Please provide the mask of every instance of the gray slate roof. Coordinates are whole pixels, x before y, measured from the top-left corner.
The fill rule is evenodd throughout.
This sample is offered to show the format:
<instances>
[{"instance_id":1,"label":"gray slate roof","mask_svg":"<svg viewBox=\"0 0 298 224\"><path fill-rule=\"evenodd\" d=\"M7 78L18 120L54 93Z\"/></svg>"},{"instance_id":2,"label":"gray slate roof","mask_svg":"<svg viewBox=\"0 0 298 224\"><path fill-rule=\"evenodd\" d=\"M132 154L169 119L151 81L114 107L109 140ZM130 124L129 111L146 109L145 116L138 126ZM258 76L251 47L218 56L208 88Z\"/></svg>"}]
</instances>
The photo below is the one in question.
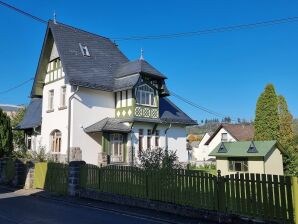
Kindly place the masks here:
<instances>
[{"instance_id":1,"label":"gray slate roof","mask_svg":"<svg viewBox=\"0 0 298 224\"><path fill-rule=\"evenodd\" d=\"M124 77L116 78L114 82L114 91L119 91L133 88L137 83L140 77L140 75L139 74L136 74L132 75Z\"/></svg>"},{"instance_id":2,"label":"gray slate roof","mask_svg":"<svg viewBox=\"0 0 298 224\"><path fill-rule=\"evenodd\" d=\"M127 133L131 131L130 127L122 123L121 124L122 120L113 118L106 118L84 129L86 133L99 132L118 132Z\"/></svg>"},{"instance_id":3,"label":"gray slate roof","mask_svg":"<svg viewBox=\"0 0 298 224\"><path fill-rule=\"evenodd\" d=\"M197 122L193 120L179 108L171 101L168 98L164 97L165 98L160 98L160 104L159 108L160 118L163 122L170 123L175 123L189 125L197 125Z\"/></svg>"},{"instance_id":4,"label":"gray slate roof","mask_svg":"<svg viewBox=\"0 0 298 224\"><path fill-rule=\"evenodd\" d=\"M42 98L32 98L27 108L23 119L21 122L15 129L21 130L26 129L35 128L41 125L42 117Z\"/></svg>"},{"instance_id":5,"label":"gray slate roof","mask_svg":"<svg viewBox=\"0 0 298 224\"><path fill-rule=\"evenodd\" d=\"M138 60L130 62L127 58L110 39L69 26L59 23L56 24L49 20L47 32L43 50L40 60L39 66L37 70L37 74L44 73L42 66L45 66L45 61L42 55L47 55L49 50L45 49L51 47L46 45L47 40L51 40L50 36L53 36L66 76L71 85L75 85L107 91L114 91L119 89L132 88L136 78L130 75L138 73L145 73L154 77L162 79L167 78L145 60ZM83 56L79 44L87 47L91 57ZM36 95L34 88L42 80L38 80L36 75L31 95L32 97ZM117 80L118 77L128 76L125 80L121 79Z\"/></svg>"},{"instance_id":6,"label":"gray slate roof","mask_svg":"<svg viewBox=\"0 0 298 224\"><path fill-rule=\"evenodd\" d=\"M99 89L112 91L114 82L113 75L115 71L119 66L120 64L128 62L128 60L124 54L118 49L112 41L107 38L59 23L55 24L51 21L49 23L49 28L52 33L66 74L69 80L70 84ZM83 56L80 49L79 42L84 46L87 46L91 56L89 57Z\"/></svg>"},{"instance_id":7,"label":"gray slate roof","mask_svg":"<svg viewBox=\"0 0 298 224\"><path fill-rule=\"evenodd\" d=\"M137 60L125 63L121 65L120 66L116 71L115 74L116 77L120 77L127 76L133 74L140 73L144 73L149 75L155 78L159 78L164 79L167 77L165 76L151 65L146 61L142 59L138 59L140 60Z\"/></svg>"}]
</instances>

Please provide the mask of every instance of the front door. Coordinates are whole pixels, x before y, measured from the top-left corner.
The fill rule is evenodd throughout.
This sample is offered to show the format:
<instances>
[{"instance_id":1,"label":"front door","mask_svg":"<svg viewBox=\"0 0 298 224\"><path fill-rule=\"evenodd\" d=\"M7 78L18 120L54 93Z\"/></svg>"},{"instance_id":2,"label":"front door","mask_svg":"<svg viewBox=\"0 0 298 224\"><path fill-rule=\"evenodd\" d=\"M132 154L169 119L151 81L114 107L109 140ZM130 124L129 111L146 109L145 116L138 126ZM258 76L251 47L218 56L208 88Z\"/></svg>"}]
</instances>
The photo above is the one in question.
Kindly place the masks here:
<instances>
[{"instance_id":1,"label":"front door","mask_svg":"<svg viewBox=\"0 0 298 224\"><path fill-rule=\"evenodd\" d=\"M123 135L121 134L115 133L110 135L110 143L111 149L110 147L111 158L111 162L114 163L120 162L124 162L124 150L123 139Z\"/></svg>"}]
</instances>

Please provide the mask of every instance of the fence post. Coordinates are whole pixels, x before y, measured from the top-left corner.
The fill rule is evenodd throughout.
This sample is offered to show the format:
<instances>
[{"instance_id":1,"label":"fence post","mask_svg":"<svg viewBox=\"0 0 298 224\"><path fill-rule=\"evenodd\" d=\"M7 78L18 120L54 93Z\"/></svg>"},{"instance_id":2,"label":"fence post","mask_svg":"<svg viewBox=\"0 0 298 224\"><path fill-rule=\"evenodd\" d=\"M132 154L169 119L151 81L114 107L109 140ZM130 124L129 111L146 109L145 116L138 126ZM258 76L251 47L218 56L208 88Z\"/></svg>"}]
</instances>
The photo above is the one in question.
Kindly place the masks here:
<instances>
[{"instance_id":1,"label":"fence post","mask_svg":"<svg viewBox=\"0 0 298 224\"><path fill-rule=\"evenodd\" d=\"M68 192L70 196L77 196L79 192L80 180L80 170L81 166L86 164L86 162L84 161L71 161L69 164L68 173L69 171L68 180Z\"/></svg>"},{"instance_id":2,"label":"fence post","mask_svg":"<svg viewBox=\"0 0 298 224\"><path fill-rule=\"evenodd\" d=\"M293 198L294 214L295 224L298 224L298 178L296 177L292 177L292 184L293 194Z\"/></svg>"}]
</instances>

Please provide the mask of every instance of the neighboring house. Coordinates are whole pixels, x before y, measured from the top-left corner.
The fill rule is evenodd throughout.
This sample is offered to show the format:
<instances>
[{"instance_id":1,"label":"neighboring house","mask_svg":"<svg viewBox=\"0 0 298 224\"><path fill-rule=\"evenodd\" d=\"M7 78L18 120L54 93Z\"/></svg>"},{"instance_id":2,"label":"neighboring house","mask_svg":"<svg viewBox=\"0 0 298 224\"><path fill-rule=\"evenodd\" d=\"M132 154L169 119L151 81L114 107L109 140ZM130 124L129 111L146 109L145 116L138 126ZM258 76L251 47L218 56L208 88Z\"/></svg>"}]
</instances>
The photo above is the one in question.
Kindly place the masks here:
<instances>
[{"instance_id":1,"label":"neighboring house","mask_svg":"<svg viewBox=\"0 0 298 224\"><path fill-rule=\"evenodd\" d=\"M29 104L26 109L22 122L15 128L18 129L24 130L25 134L25 142L28 150L38 150L41 146L41 131L42 111L42 98L32 98Z\"/></svg>"},{"instance_id":2,"label":"neighboring house","mask_svg":"<svg viewBox=\"0 0 298 224\"><path fill-rule=\"evenodd\" d=\"M242 141L251 140L253 139L254 131L253 126L249 124L222 124L212 133L207 133L204 135L198 148L193 149L193 153L196 158L198 162L206 161L214 159L214 157L210 156L210 152L222 142L229 142Z\"/></svg>"},{"instance_id":3,"label":"neighboring house","mask_svg":"<svg viewBox=\"0 0 298 224\"><path fill-rule=\"evenodd\" d=\"M216 162L217 170L221 170L221 175L226 175L238 173L257 173L264 174L283 175L283 167L282 148L277 141L242 141L238 142L222 142L209 154L216 157Z\"/></svg>"},{"instance_id":4,"label":"neighboring house","mask_svg":"<svg viewBox=\"0 0 298 224\"><path fill-rule=\"evenodd\" d=\"M64 162L81 159L91 164L102 165L108 162L120 164L127 164L137 161L138 153L148 148L161 147L176 150L180 161L187 161L186 138L185 126L198 124L188 116L168 99L169 93L165 83L166 77L141 57L139 60L129 61L113 42L107 38L56 22L49 21L35 78L31 93L31 102L28 107L24 120L19 124L18 129L24 130L28 139L33 138L59 161Z\"/></svg>"},{"instance_id":5,"label":"neighboring house","mask_svg":"<svg viewBox=\"0 0 298 224\"><path fill-rule=\"evenodd\" d=\"M202 162L210 160L214 160L215 158L209 155L210 153L219 143L224 142L232 142L239 141L252 140L253 139L254 131L253 126L249 124L221 124L213 133L209 132L210 133L205 133L199 145L198 146L193 148L193 154L196 160L200 164L202 164Z\"/></svg>"},{"instance_id":6,"label":"neighboring house","mask_svg":"<svg viewBox=\"0 0 298 224\"><path fill-rule=\"evenodd\" d=\"M18 111L19 110L23 108L24 108L24 106L14 105L4 104L0 104L0 110L1 108L4 113L6 113L11 119Z\"/></svg>"},{"instance_id":7,"label":"neighboring house","mask_svg":"<svg viewBox=\"0 0 298 224\"><path fill-rule=\"evenodd\" d=\"M208 146L204 144L208 141L208 140L212 134L213 133L205 133L202 138L200 142L197 142L192 145L193 149L193 155L195 160L198 161L206 161L211 158L209 156L210 151L208 150Z\"/></svg>"}]
</instances>

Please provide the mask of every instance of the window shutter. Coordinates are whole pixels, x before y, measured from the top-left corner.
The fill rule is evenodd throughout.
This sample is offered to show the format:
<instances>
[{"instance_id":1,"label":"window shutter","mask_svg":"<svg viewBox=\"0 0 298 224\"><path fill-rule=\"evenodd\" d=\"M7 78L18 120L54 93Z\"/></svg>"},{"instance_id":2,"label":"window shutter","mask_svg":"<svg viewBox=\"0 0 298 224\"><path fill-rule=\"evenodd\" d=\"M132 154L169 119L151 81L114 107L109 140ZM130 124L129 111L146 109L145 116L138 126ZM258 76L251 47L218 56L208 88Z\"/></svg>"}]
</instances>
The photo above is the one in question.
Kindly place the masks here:
<instances>
[{"instance_id":1,"label":"window shutter","mask_svg":"<svg viewBox=\"0 0 298 224\"><path fill-rule=\"evenodd\" d=\"M103 152L107 154L108 155L110 155L110 143L109 134L107 133L103 133L102 138L102 144Z\"/></svg>"}]
</instances>

